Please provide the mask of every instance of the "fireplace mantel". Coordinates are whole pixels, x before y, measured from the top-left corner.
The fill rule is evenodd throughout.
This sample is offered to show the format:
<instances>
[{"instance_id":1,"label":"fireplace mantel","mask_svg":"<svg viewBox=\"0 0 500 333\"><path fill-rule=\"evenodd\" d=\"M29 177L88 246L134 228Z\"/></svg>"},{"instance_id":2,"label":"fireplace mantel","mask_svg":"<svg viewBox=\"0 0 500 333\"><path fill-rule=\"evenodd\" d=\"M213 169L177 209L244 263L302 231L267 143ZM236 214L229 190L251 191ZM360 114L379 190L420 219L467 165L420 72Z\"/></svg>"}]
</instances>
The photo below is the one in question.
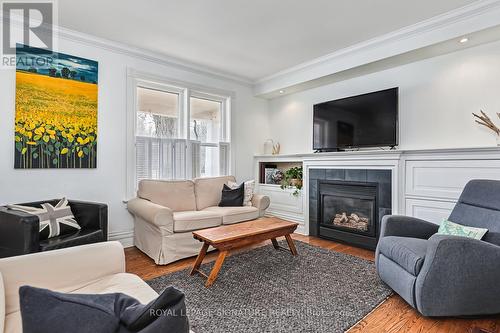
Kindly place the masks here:
<instances>
[{"instance_id":1,"label":"fireplace mantel","mask_svg":"<svg viewBox=\"0 0 500 333\"><path fill-rule=\"evenodd\" d=\"M309 193L309 172L314 169L379 169L392 171L392 214L401 214L422 218L438 223L449 214L463 188L468 180L480 178L487 179L500 179L500 147L485 147L483 148L444 149L414 150L376 150L318 153L272 155L255 155L255 174L257 180L259 162L299 162L303 164L304 172L303 193ZM270 196L273 203L273 196L279 196L279 203L270 209L271 214L299 222L298 232L309 235L309 202L308 195L293 196L289 193L280 192L279 188L258 184L257 191ZM290 201L289 205L285 202L287 197ZM297 200L301 201L299 206Z\"/></svg>"}]
</instances>

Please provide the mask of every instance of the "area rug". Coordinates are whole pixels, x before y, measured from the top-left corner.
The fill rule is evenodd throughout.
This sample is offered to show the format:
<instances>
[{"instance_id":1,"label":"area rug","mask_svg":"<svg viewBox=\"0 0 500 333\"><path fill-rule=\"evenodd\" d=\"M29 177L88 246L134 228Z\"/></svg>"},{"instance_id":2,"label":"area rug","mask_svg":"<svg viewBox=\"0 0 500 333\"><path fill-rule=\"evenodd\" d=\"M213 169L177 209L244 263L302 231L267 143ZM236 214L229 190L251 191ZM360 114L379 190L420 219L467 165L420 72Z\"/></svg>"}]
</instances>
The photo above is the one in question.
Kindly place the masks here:
<instances>
[{"instance_id":1,"label":"area rug","mask_svg":"<svg viewBox=\"0 0 500 333\"><path fill-rule=\"evenodd\" d=\"M270 332L343 332L358 322L391 294L389 288L380 281L376 273L374 263L360 258L316 247L296 241L297 248L299 255L295 257L284 251L277 251L270 245L254 249L228 257L225 262L214 285L208 289L204 287L205 280L199 276L188 276L188 269L149 280L148 284L159 293L170 284L182 290L186 296L187 310L192 330L197 333ZM209 272L214 263L202 264L202 271Z\"/></svg>"}]
</instances>

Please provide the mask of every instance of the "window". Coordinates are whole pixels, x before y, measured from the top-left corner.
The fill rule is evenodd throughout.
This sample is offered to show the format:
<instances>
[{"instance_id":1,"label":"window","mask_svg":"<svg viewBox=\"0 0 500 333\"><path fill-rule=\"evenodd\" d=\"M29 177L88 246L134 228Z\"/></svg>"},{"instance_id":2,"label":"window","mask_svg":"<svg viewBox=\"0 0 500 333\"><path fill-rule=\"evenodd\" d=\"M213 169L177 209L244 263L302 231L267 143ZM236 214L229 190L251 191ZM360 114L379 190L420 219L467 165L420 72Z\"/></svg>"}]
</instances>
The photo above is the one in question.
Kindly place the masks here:
<instances>
[{"instance_id":1,"label":"window","mask_svg":"<svg viewBox=\"0 0 500 333\"><path fill-rule=\"evenodd\" d=\"M137 115L137 130L136 134L139 136L151 137L176 138L178 133L179 103L179 94L139 87L137 89L138 100Z\"/></svg>"},{"instance_id":2,"label":"window","mask_svg":"<svg viewBox=\"0 0 500 333\"><path fill-rule=\"evenodd\" d=\"M129 99L129 113L128 117L129 129L128 139L130 143L128 163L133 165L128 172L128 193L133 195L136 189L138 181L145 179L188 179L201 176L215 176L229 174L230 170L229 106L231 100L230 93L212 93L212 89L195 88L181 84L172 84L160 79L156 80L144 79L129 74L129 93L134 97Z\"/></svg>"},{"instance_id":3,"label":"window","mask_svg":"<svg viewBox=\"0 0 500 333\"><path fill-rule=\"evenodd\" d=\"M219 144L222 135L221 130L221 117L222 103L218 101L194 97L190 97L190 138L200 142L200 176L216 176L220 174L219 169L220 165L219 150Z\"/></svg>"},{"instance_id":4,"label":"window","mask_svg":"<svg viewBox=\"0 0 500 333\"><path fill-rule=\"evenodd\" d=\"M183 162L181 157L176 154L176 149L183 149L182 140L178 140L179 115L180 111L179 94L175 93L148 88L141 87L137 87L137 110L136 133L136 172L137 180L146 179L169 179L182 178L185 173L182 167Z\"/></svg>"}]
</instances>

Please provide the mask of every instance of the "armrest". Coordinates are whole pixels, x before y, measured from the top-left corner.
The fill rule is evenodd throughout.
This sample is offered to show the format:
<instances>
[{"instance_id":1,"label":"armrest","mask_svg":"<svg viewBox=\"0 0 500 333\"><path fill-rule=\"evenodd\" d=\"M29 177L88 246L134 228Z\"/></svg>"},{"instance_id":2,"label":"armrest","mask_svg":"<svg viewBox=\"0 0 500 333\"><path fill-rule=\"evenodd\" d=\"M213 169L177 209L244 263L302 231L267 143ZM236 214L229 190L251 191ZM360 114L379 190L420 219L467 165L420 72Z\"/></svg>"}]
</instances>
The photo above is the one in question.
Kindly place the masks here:
<instances>
[{"instance_id":1,"label":"armrest","mask_svg":"<svg viewBox=\"0 0 500 333\"><path fill-rule=\"evenodd\" d=\"M38 252L39 248L39 220L37 216L20 211L9 209L5 207L0 207L0 258L24 254L29 253Z\"/></svg>"},{"instance_id":2,"label":"armrest","mask_svg":"<svg viewBox=\"0 0 500 333\"><path fill-rule=\"evenodd\" d=\"M3 279L1 273L0 274L0 332L4 332L4 328L5 324L4 325L5 315L5 295L4 290Z\"/></svg>"},{"instance_id":3,"label":"armrest","mask_svg":"<svg viewBox=\"0 0 500 333\"><path fill-rule=\"evenodd\" d=\"M103 277L125 272L125 260L123 246L118 242L103 242L98 243L56 250L0 259L0 271L3 277L6 303L6 314L19 310L19 299L18 290L20 286L27 285L63 292L71 292Z\"/></svg>"},{"instance_id":4,"label":"armrest","mask_svg":"<svg viewBox=\"0 0 500 333\"><path fill-rule=\"evenodd\" d=\"M82 228L89 229L102 230L103 234L103 240L107 241L108 235L108 208L106 204L98 203L69 200L69 204L74 215L78 223Z\"/></svg>"},{"instance_id":5,"label":"armrest","mask_svg":"<svg viewBox=\"0 0 500 333\"><path fill-rule=\"evenodd\" d=\"M258 194L254 194L251 201L253 206L259 209L259 215L262 216L264 215L265 211L269 206L270 204L270 198L267 196Z\"/></svg>"},{"instance_id":6,"label":"armrest","mask_svg":"<svg viewBox=\"0 0 500 333\"><path fill-rule=\"evenodd\" d=\"M418 309L425 315L433 316L446 315L467 315L492 314L500 312L500 285L499 281L500 273L500 247L483 241L464 237L443 235L436 235L429 238L427 251L424 263L416 282L416 297Z\"/></svg>"},{"instance_id":7,"label":"armrest","mask_svg":"<svg viewBox=\"0 0 500 333\"><path fill-rule=\"evenodd\" d=\"M140 218L146 222L158 227L162 227L166 229L172 233L174 229L173 222L173 213L172 209L156 204L144 199L138 198L134 198L127 203L127 209L135 216Z\"/></svg>"},{"instance_id":8,"label":"armrest","mask_svg":"<svg viewBox=\"0 0 500 333\"><path fill-rule=\"evenodd\" d=\"M381 227L380 238L388 236L395 236L427 239L437 232L440 227L436 224L413 217L397 215L387 215L383 217Z\"/></svg>"}]
</instances>

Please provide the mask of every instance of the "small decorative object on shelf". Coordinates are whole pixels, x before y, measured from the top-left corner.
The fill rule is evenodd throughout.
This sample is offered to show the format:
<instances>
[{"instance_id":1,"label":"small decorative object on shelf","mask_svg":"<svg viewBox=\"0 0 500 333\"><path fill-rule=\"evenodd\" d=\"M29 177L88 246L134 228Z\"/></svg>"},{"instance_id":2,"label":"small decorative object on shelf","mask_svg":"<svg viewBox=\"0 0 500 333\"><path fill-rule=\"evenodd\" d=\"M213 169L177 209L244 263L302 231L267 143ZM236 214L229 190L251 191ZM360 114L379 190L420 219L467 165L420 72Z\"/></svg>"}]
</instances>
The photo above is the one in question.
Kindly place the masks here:
<instances>
[{"instance_id":1,"label":"small decorative object on shelf","mask_svg":"<svg viewBox=\"0 0 500 333\"><path fill-rule=\"evenodd\" d=\"M278 169L276 169L273 174L272 176L272 180L274 184L279 184L283 181L284 177L284 175L282 171Z\"/></svg>"},{"instance_id":2,"label":"small decorative object on shelf","mask_svg":"<svg viewBox=\"0 0 500 333\"><path fill-rule=\"evenodd\" d=\"M267 139L264 143L264 153L265 155L269 155L273 154L274 148L274 141L271 139Z\"/></svg>"},{"instance_id":3,"label":"small decorative object on shelf","mask_svg":"<svg viewBox=\"0 0 500 333\"><path fill-rule=\"evenodd\" d=\"M281 189L287 189L291 188L296 190L292 193L294 196L298 196L302 187L303 168L301 167L293 167L287 170L286 170L284 174L284 178L281 183Z\"/></svg>"},{"instance_id":4,"label":"small decorative object on shelf","mask_svg":"<svg viewBox=\"0 0 500 333\"><path fill-rule=\"evenodd\" d=\"M282 180L283 180L284 176L283 172L274 166L270 167L266 167L265 170L265 184L269 184L276 185L281 184Z\"/></svg>"},{"instance_id":5,"label":"small decorative object on shelf","mask_svg":"<svg viewBox=\"0 0 500 333\"><path fill-rule=\"evenodd\" d=\"M272 151L272 155L278 155L280 153L280 149L281 147L279 142L275 145L273 145Z\"/></svg>"},{"instance_id":6,"label":"small decorative object on shelf","mask_svg":"<svg viewBox=\"0 0 500 333\"><path fill-rule=\"evenodd\" d=\"M500 128L492 121L490 117L481 110L480 109L481 115L476 114L472 113L475 118L476 123L477 123L488 128L493 131L496 135L496 138L497 146L500 146ZM500 113L497 113L497 115L500 119Z\"/></svg>"}]
</instances>

